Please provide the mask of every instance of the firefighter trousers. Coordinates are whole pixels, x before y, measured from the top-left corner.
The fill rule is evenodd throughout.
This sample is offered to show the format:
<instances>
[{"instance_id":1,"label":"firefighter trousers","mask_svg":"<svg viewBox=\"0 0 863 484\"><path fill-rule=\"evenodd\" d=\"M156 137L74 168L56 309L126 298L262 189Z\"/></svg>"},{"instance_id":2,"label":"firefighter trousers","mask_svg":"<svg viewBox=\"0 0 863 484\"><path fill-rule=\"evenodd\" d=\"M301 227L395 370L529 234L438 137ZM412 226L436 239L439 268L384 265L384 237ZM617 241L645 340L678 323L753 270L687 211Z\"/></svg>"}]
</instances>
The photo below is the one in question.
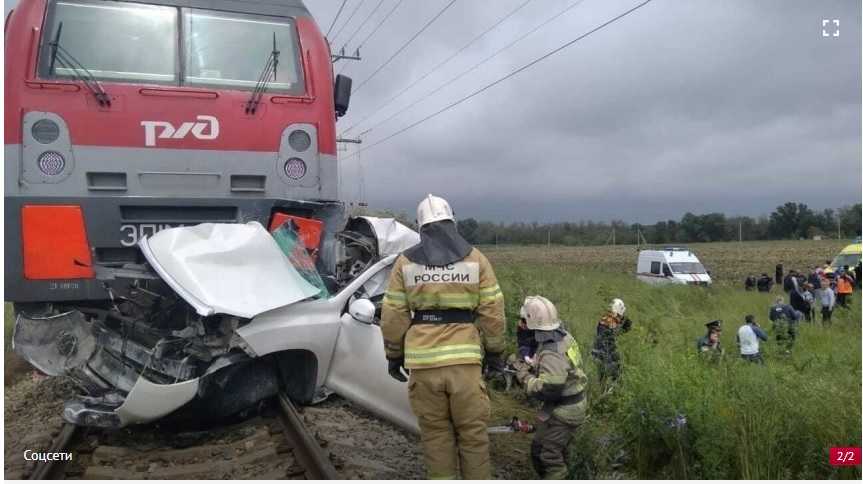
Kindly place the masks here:
<instances>
[{"instance_id":1,"label":"firefighter trousers","mask_svg":"<svg viewBox=\"0 0 863 484\"><path fill-rule=\"evenodd\" d=\"M531 446L531 459L534 469L541 479L565 480L568 476L567 457L567 448L578 426L568 424L551 415L546 421L537 422L536 431Z\"/></svg>"},{"instance_id":2,"label":"firefighter trousers","mask_svg":"<svg viewBox=\"0 0 863 484\"><path fill-rule=\"evenodd\" d=\"M466 479L491 479L491 469L487 426L490 415L490 405L486 387L481 374L481 366L476 364L463 364L427 369L415 369L410 371L409 394L411 407L419 422L426 468L429 479L457 479L461 469L461 476Z\"/></svg>"}]
</instances>

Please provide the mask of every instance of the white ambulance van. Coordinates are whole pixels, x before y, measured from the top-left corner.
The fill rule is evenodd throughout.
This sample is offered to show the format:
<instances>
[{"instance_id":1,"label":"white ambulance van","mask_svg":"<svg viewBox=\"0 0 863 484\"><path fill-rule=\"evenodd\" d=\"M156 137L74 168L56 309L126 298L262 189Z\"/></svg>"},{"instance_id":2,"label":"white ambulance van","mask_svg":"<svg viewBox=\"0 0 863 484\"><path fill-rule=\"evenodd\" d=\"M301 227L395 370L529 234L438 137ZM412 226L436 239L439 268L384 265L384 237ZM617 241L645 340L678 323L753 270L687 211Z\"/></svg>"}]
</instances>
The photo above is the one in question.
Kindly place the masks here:
<instances>
[{"instance_id":1,"label":"white ambulance van","mask_svg":"<svg viewBox=\"0 0 863 484\"><path fill-rule=\"evenodd\" d=\"M710 285L712 281L711 277L694 253L686 247L667 247L661 250L643 250L639 252L637 264L637 278L642 281L653 284L673 284Z\"/></svg>"}]
</instances>

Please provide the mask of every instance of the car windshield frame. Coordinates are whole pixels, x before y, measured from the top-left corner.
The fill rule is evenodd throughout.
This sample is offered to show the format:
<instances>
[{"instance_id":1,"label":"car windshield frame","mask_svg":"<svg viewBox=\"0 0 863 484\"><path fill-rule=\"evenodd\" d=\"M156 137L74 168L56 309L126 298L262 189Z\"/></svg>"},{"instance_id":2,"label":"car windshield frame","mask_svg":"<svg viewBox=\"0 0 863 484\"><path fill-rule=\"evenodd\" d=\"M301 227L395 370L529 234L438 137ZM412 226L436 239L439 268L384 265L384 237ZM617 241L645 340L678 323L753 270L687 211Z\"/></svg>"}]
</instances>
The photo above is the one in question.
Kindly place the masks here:
<instances>
[{"instance_id":1,"label":"car windshield frame","mask_svg":"<svg viewBox=\"0 0 863 484\"><path fill-rule=\"evenodd\" d=\"M699 262L672 262L668 264L673 274L705 274L706 270L703 265Z\"/></svg>"},{"instance_id":2,"label":"car windshield frame","mask_svg":"<svg viewBox=\"0 0 863 484\"><path fill-rule=\"evenodd\" d=\"M266 23L278 26L276 47L280 52L276 81L271 79L267 86L267 92L278 95L301 96L306 94L305 66L302 61L302 52L296 19L290 16L264 15L176 6L157 5L134 2L103 0L54 0L49 3L43 26L38 53L37 74L40 79L51 80L75 80L77 75L71 70L56 63L51 72L52 46L58 25L62 20L63 24L59 45L70 51L93 76L99 82L146 85L152 84L194 88L209 87L214 89L247 92L253 91L273 49L272 30L267 30L267 47L242 48L243 54L248 60L248 80L244 79L238 81L211 79L188 75L191 66L188 57L191 48L192 34L188 29L194 18L211 17L226 21ZM92 50L74 46L77 40L85 39L80 33L80 24L71 21L59 11L64 8L97 8L119 10L161 12L166 15L170 13L166 33L155 38L148 36L142 42L163 41L157 57L170 57L170 69L164 69L157 72L131 72L123 70L114 71L101 69L98 61L89 58ZM143 51L131 45L120 46L122 54L129 59L138 59ZM290 75L292 82L288 83L281 80Z\"/></svg>"}]
</instances>

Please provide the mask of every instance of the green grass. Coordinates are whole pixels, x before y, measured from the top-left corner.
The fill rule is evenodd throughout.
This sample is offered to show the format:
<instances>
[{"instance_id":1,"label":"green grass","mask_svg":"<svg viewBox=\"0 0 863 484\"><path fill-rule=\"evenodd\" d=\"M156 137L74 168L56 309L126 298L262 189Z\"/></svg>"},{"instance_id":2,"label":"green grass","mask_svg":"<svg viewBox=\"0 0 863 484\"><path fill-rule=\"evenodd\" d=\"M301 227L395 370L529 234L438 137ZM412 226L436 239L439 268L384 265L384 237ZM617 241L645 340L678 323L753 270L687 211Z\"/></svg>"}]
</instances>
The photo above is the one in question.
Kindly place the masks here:
<instances>
[{"instance_id":1,"label":"green grass","mask_svg":"<svg viewBox=\"0 0 863 484\"><path fill-rule=\"evenodd\" d=\"M859 468L832 468L827 456L830 446L861 446L861 327L859 294L855 294L854 310L837 310L832 328L802 323L792 357L779 356L766 313L775 295L746 292L730 285L704 288L674 286L654 287L639 282L630 275L592 269L571 260L531 259L530 252L514 252L507 258L488 250L505 295L510 341L514 340L514 322L525 295L542 294L556 303L562 318L587 355L593 343L596 322L613 296L623 298L635 327L619 338L624 374L618 387L610 394L600 397L593 360L586 360L590 384L591 419L579 432L574 449L575 477L592 477L608 472L612 456L624 451L623 469L627 475L648 478L772 479L779 478L860 478ZM772 339L762 347L767 364L763 368L740 361L735 342L736 331L746 314L753 314ZM700 360L695 353L695 340L704 333L706 322L717 318L725 321L721 340L727 355L716 364ZM676 429L668 423L678 415L686 416L687 425Z\"/></svg>"}]
</instances>

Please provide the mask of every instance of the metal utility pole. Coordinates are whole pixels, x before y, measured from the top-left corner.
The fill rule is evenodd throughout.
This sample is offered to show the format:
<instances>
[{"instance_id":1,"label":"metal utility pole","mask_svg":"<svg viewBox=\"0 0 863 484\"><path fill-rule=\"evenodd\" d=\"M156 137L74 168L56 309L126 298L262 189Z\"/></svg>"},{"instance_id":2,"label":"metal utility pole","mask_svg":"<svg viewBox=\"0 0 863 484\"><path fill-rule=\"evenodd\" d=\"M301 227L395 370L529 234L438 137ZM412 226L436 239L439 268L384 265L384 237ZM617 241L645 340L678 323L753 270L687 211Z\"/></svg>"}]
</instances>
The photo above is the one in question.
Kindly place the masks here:
<instances>
[{"instance_id":1,"label":"metal utility pole","mask_svg":"<svg viewBox=\"0 0 863 484\"><path fill-rule=\"evenodd\" d=\"M612 227L612 244L613 246L616 245L616 238L615 227Z\"/></svg>"},{"instance_id":2,"label":"metal utility pole","mask_svg":"<svg viewBox=\"0 0 863 484\"><path fill-rule=\"evenodd\" d=\"M547 232L547 247L550 247L550 229L548 229Z\"/></svg>"},{"instance_id":3,"label":"metal utility pole","mask_svg":"<svg viewBox=\"0 0 863 484\"><path fill-rule=\"evenodd\" d=\"M837 239L840 240L841 240L841 215L839 214L837 214Z\"/></svg>"},{"instance_id":4,"label":"metal utility pole","mask_svg":"<svg viewBox=\"0 0 863 484\"><path fill-rule=\"evenodd\" d=\"M331 59L332 63L336 63L337 61L342 59L349 60L353 60L357 61L361 60L359 49L357 48L353 56L345 54L344 45L337 54L332 54Z\"/></svg>"},{"instance_id":5,"label":"metal utility pole","mask_svg":"<svg viewBox=\"0 0 863 484\"><path fill-rule=\"evenodd\" d=\"M739 220L738 225L738 230L739 242L742 242L742 221Z\"/></svg>"}]
</instances>

